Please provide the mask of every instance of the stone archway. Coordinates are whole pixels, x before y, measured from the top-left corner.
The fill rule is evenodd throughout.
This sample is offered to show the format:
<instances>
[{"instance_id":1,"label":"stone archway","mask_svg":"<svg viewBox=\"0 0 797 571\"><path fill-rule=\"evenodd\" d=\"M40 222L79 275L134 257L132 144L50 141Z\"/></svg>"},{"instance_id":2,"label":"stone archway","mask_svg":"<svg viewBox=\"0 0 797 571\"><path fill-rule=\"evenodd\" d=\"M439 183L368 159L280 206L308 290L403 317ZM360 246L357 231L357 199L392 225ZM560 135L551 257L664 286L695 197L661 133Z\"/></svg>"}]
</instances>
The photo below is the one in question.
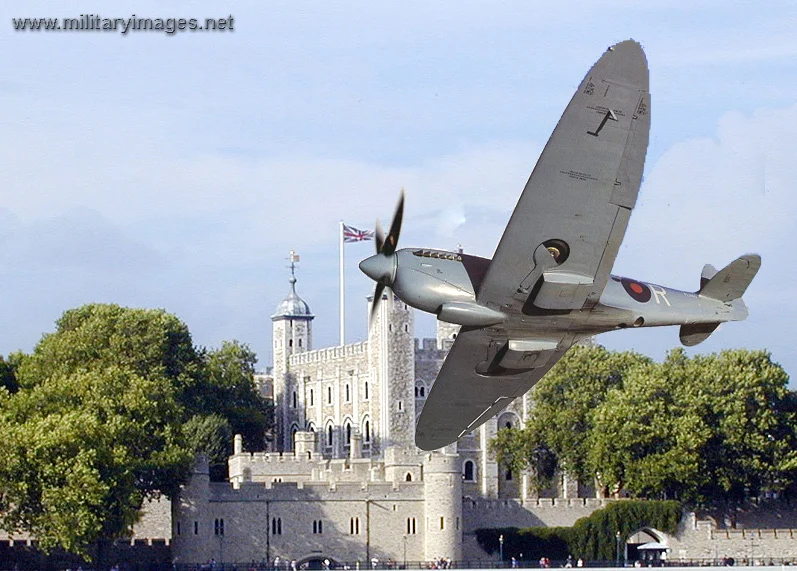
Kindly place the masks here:
<instances>
[{"instance_id":1,"label":"stone archway","mask_svg":"<svg viewBox=\"0 0 797 571\"><path fill-rule=\"evenodd\" d=\"M644 527L628 537L625 546L625 558L627 562L641 561L646 565L654 565L658 563L662 563L668 558L669 546L670 543L669 538L666 534L654 528L648 527Z\"/></svg>"},{"instance_id":2,"label":"stone archway","mask_svg":"<svg viewBox=\"0 0 797 571\"><path fill-rule=\"evenodd\" d=\"M297 570L321 570L342 568L342 563L333 557L319 553L312 553L296 560ZM326 563L328 561L328 566Z\"/></svg>"}]
</instances>

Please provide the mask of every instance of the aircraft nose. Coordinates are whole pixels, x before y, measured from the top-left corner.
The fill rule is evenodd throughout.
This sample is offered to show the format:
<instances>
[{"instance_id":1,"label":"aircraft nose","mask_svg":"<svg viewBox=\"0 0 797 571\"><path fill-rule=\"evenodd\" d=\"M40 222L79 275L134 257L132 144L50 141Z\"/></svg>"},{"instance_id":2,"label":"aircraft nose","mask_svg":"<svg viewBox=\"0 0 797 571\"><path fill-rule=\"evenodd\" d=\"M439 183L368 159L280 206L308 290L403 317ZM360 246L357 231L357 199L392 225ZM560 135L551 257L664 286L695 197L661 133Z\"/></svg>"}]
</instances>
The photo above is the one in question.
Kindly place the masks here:
<instances>
[{"instance_id":1,"label":"aircraft nose","mask_svg":"<svg viewBox=\"0 0 797 571\"><path fill-rule=\"evenodd\" d=\"M395 256L385 256L380 253L360 261L359 267L362 272L374 281L386 285L390 285L393 281L395 274L396 263Z\"/></svg>"}]
</instances>

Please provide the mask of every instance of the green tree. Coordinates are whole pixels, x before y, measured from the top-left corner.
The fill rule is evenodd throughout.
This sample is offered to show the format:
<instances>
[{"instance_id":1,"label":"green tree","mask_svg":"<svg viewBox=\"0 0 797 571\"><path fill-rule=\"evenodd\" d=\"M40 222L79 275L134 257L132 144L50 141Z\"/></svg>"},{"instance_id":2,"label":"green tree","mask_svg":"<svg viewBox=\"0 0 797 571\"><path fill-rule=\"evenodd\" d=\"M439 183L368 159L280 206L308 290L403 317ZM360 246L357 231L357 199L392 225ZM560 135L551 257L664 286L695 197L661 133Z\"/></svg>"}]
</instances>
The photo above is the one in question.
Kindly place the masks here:
<instances>
[{"instance_id":1,"label":"green tree","mask_svg":"<svg viewBox=\"0 0 797 571\"><path fill-rule=\"evenodd\" d=\"M700 455L708 439L708 429L691 405L683 378L668 376L660 365L651 363L628 371L623 387L612 388L593 415L594 425L588 439L588 463L605 495L619 493L622 489L638 497L683 498L688 487L701 479Z\"/></svg>"},{"instance_id":2,"label":"green tree","mask_svg":"<svg viewBox=\"0 0 797 571\"><path fill-rule=\"evenodd\" d=\"M174 428L179 422L181 411L169 380L157 375L146 378L125 368L109 366L100 371L80 371L70 375L56 374L31 386L11 396L6 395L0 405L0 430L5 435L0 447L0 479L2 527L8 530L25 530L35 534L43 550L59 547L87 557L91 543L124 535L136 519L143 499L161 493L174 494L180 477L189 469L192 456L180 443Z\"/></svg>"},{"instance_id":3,"label":"green tree","mask_svg":"<svg viewBox=\"0 0 797 571\"><path fill-rule=\"evenodd\" d=\"M493 441L492 447L498 456L517 470L522 466L531 468L532 477L539 487L544 487L549 481L555 467L565 470L582 481L590 481L593 475L587 462L589 447L588 439L593 425L593 412L606 396L608 389L621 386L626 372L637 366L650 363L650 359L632 352L611 352L600 346L574 346L535 387L529 395L532 413L526 427L517 435L503 435Z\"/></svg>"},{"instance_id":4,"label":"green tree","mask_svg":"<svg viewBox=\"0 0 797 571\"><path fill-rule=\"evenodd\" d=\"M16 375L19 364L23 357L23 353L15 353L10 355L7 360L0 356L0 389L5 388L8 392L13 393L18 390L18 384Z\"/></svg>"},{"instance_id":5,"label":"green tree","mask_svg":"<svg viewBox=\"0 0 797 571\"><path fill-rule=\"evenodd\" d=\"M738 350L688 358L680 348L671 352L663 364L631 370L623 387L611 390L594 414L595 424L590 439L589 461L594 472L609 489L624 490L635 496L676 498L696 506L715 508L733 516L740 503L750 496L756 496L764 489L775 490L787 487L794 481L794 452L796 444L794 394L787 390L788 377L765 351Z\"/></svg>"},{"instance_id":6,"label":"green tree","mask_svg":"<svg viewBox=\"0 0 797 571\"><path fill-rule=\"evenodd\" d=\"M201 406L194 408L197 412L208 414L218 414L225 418L234 434L242 434L245 445L249 450L263 450L265 446L265 435L272 427L273 412L271 403L259 394L254 379L256 355L248 346L237 341L225 341L220 348L207 352L204 357L206 365L206 388Z\"/></svg>"},{"instance_id":7,"label":"green tree","mask_svg":"<svg viewBox=\"0 0 797 571\"><path fill-rule=\"evenodd\" d=\"M123 308L115 305L91 304L65 312L56 324L56 332L44 336L31 354L0 368L3 375L10 371L19 390L12 395L13 383L4 379L5 389L0 389L0 428L5 437L0 444L0 525L9 530L25 530L35 535L44 549L58 547L87 556L91 545L125 535L137 517L144 499L163 493L171 497L188 475L195 451L202 451L222 460L231 440L231 429L242 432L256 447L268 425L268 407L255 389L253 377L255 356L246 346L232 342L215 351L196 351L185 323L165 311Z\"/></svg>"}]
</instances>

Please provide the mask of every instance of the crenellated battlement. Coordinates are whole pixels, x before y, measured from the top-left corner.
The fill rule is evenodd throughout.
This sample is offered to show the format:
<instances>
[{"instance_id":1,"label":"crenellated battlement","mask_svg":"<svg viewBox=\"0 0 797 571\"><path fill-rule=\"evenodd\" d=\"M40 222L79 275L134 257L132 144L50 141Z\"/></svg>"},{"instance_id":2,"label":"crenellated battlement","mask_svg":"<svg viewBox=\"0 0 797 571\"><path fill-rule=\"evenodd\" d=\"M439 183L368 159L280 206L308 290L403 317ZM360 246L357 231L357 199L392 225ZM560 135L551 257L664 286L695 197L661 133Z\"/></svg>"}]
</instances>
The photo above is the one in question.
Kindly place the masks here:
<instances>
[{"instance_id":1,"label":"crenellated battlement","mask_svg":"<svg viewBox=\"0 0 797 571\"><path fill-rule=\"evenodd\" d=\"M288 360L290 365L297 366L321 363L328 363L333 360L339 360L354 356L359 356L366 355L368 351L368 341L362 341L362 342L340 346L324 348L291 355Z\"/></svg>"},{"instance_id":2,"label":"crenellated battlement","mask_svg":"<svg viewBox=\"0 0 797 571\"><path fill-rule=\"evenodd\" d=\"M539 498L524 500L518 498L504 499L482 499L474 500L467 497L463 502L463 509L477 512L487 510L537 509L559 509L574 508L596 510L605 507L611 503L621 501L613 498Z\"/></svg>"}]
</instances>

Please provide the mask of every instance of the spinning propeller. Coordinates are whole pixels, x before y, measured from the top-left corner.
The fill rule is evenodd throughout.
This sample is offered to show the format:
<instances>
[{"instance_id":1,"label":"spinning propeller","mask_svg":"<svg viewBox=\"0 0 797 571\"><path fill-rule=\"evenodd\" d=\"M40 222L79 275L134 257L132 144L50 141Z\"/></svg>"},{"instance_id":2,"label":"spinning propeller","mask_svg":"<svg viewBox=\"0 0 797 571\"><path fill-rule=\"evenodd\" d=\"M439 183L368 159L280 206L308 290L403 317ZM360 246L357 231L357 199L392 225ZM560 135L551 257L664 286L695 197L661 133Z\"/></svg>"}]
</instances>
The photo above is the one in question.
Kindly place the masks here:
<instances>
[{"instance_id":1,"label":"spinning propeller","mask_svg":"<svg viewBox=\"0 0 797 571\"><path fill-rule=\"evenodd\" d=\"M387 237L385 235L378 218L376 222L375 235L376 254L360 262L359 267L361 271L376 282L373 301L369 321L372 321L385 288L391 286L395 279L397 267L397 260L395 254L400 232L403 215L404 199L404 192L402 188Z\"/></svg>"}]
</instances>

